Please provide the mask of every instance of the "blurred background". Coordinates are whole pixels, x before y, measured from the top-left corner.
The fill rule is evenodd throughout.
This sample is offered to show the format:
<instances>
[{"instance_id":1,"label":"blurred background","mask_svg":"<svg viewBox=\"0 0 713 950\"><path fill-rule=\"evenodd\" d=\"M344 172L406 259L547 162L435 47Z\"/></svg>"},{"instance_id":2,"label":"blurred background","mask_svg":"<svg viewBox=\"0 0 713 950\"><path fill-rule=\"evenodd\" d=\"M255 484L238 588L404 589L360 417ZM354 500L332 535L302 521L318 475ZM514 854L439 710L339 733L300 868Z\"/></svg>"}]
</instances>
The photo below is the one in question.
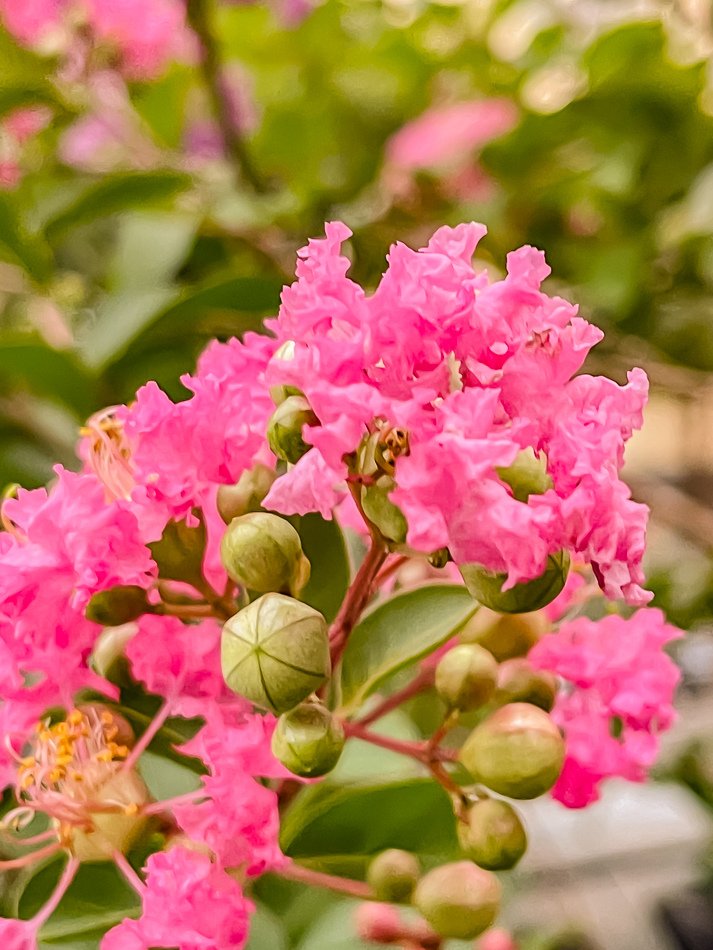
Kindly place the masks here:
<instances>
[{"instance_id":1,"label":"blurred background","mask_svg":"<svg viewBox=\"0 0 713 950\"><path fill-rule=\"evenodd\" d=\"M545 249L553 270L548 289L574 299L607 333L587 367L622 381L629 366L644 365L654 387L646 427L630 448L627 472L637 498L653 506L649 569L658 604L691 633L677 651L684 673L680 722L669 740L657 783L646 787L612 786L602 802L585 812L567 812L555 803L535 803L528 815L534 847L513 881L509 920L523 948L646 950L713 947L713 480L713 24L710 0L288 0L261 3L194 0L120 0L112 16L91 18L92 3L0 0L0 321L0 485L40 486L58 461L72 467L78 428L95 409L128 400L141 383L154 378L174 399L186 394L179 381L207 340L255 329L278 308L280 287L293 276L295 251L336 217L352 227L353 277L370 287L378 281L388 244L397 239L418 247L438 225L474 219L488 225L479 260L497 274L508 251L527 242ZM346 919L354 910L324 895L299 896L272 883L274 918L260 917L262 947L364 948Z\"/></svg>"}]
</instances>

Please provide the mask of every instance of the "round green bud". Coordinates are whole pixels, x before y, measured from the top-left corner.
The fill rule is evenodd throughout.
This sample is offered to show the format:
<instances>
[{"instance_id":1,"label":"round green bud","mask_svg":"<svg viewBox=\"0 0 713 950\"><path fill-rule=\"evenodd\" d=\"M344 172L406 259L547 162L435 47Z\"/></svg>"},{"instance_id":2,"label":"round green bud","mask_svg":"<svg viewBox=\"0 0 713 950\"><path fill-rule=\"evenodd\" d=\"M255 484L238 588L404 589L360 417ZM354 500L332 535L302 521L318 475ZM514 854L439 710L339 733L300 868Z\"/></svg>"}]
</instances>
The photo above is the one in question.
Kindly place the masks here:
<instances>
[{"instance_id":1,"label":"round green bud","mask_svg":"<svg viewBox=\"0 0 713 950\"><path fill-rule=\"evenodd\" d=\"M120 626L137 619L146 612L151 610L146 591L141 587L134 585L122 585L94 594L89 601L85 609L85 615L87 619L104 626Z\"/></svg>"},{"instance_id":2,"label":"round green bud","mask_svg":"<svg viewBox=\"0 0 713 950\"><path fill-rule=\"evenodd\" d=\"M423 876L416 888L413 901L419 911L436 932L445 938L472 940L491 926L499 912L502 888L494 874L478 867L470 861L460 861L435 868Z\"/></svg>"},{"instance_id":3,"label":"round green bud","mask_svg":"<svg viewBox=\"0 0 713 950\"><path fill-rule=\"evenodd\" d=\"M451 560L450 552L447 547L437 549L437 550L428 555L427 560L435 569L443 569Z\"/></svg>"},{"instance_id":4,"label":"round green bud","mask_svg":"<svg viewBox=\"0 0 713 950\"><path fill-rule=\"evenodd\" d=\"M319 424L319 420L312 410L306 398L301 395L290 395L280 403L268 423L267 436L270 448L277 457L287 462L295 463L307 453L311 446L304 441L302 434L304 425L315 426Z\"/></svg>"},{"instance_id":5,"label":"round green bud","mask_svg":"<svg viewBox=\"0 0 713 950\"><path fill-rule=\"evenodd\" d=\"M532 448L528 448L519 452L511 466L496 469L498 475L511 489L514 497L519 501L526 502L531 494L541 495L553 486L553 481L547 471L547 460L545 456L536 454Z\"/></svg>"},{"instance_id":6,"label":"round green bud","mask_svg":"<svg viewBox=\"0 0 713 950\"><path fill-rule=\"evenodd\" d=\"M458 821L457 832L460 845L467 857L480 866L489 870L507 870L513 868L525 853L527 846L527 836L522 823L516 811L506 802L494 799L484 799L477 802L469 808L464 821Z\"/></svg>"},{"instance_id":7,"label":"round green bud","mask_svg":"<svg viewBox=\"0 0 713 950\"><path fill-rule=\"evenodd\" d=\"M476 709L488 702L495 692L498 674L498 666L491 653L476 644L462 644L451 649L440 659L435 672L435 685L439 694L449 708L464 711Z\"/></svg>"},{"instance_id":8,"label":"round green bud","mask_svg":"<svg viewBox=\"0 0 713 950\"><path fill-rule=\"evenodd\" d=\"M273 591L296 591L306 580L301 541L298 533L288 521L276 515L265 512L254 512L234 518L227 528L221 543L221 558L228 575L243 588L262 593Z\"/></svg>"},{"instance_id":9,"label":"round green bud","mask_svg":"<svg viewBox=\"0 0 713 950\"><path fill-rule=\"evenodd\" d=\"M532 580L519 583L504 592L502 588L507 579L507 575L488 571L478 564L465 564L458 566L467 588L473 597L486 607L502 613L520 613L538 610L551 602L563 589L569 569L570 559L566 552L562 551L548 557L546 568L540 576Z\"/></svg>"},{"instance_id":10,"label":"round green bud","mask_svg":"<svg viewBox=\"0 0 713 950\"><path fill-rule=\"evenodd\" d=\"M245 514L259 510L276 477L275 471L259 463L251 469L244 471L237 483L233 485L222 485L218 488L217 497L217 506L220 516L227 525L235 518Z\"/></svg>"},{"instance_id":11,"label":"round green bud","mask_svg":"<svg viewBox=\"0 0 713 950\"><path fill-rule=\"evenodd\" d=\"M278 714L291 710L322 685L330 674L330 656L326 621L320 613L308 605L280 593L268 593L241 610L224 624L221 642L221 659L223 675L229 687L255 704Z\"/></svg>"},{"instance_id":12,"label":"round green bud","mask_svg":"<svg viewBox=\"0 0 713 950\"><path fill-rule=\"evenodd\" d=\"M390 500L389 494L395 486L395 480L388 476L382 476L375 484L363 486L361 492L361 504L366 517L376 526L383 537L400 545L405 542L408 529L407 521L401 510Z\"/></svg>"},{"instance_id":13,"label":"round green bud","mask_svg":"<svg viewBox=\"0 0 713 950\"><path fill-rule=\"evenodd\" d=\"M302 777L318 777L324 775L333 769L340 758L345 742L345 735L342 722L321 704L306 702L279 717L272 739L272 751L276 758L291 772Z\"/></svg>"},{"instance_id":14,"label":"round green bud","mask_svg":"<svg viewBox=\"0 0 713 950\"><path fill-rule=\"evenodd\" d=\"M481 606L459 633L459 639L465 643L477 643L486 649L500 662L515 657L524 656L547 631L549 626L546 616L541 612L534 612L518 614L501 614Z\"/></svg>"},{"instance_id":15,"label":"round green bud","mask_svg":"<svg viewBox=\"0 0 713 950\"><path fill-rule=\"evenodd\" d=\"M392 903L406 903L410 901L421 874L421 868L420 863L416 856L406 851L395 849L389 849L376 856L372 861L367 871L367 881L374 891L376 899Z\"/></svg>"},{"instance_id":16,"label":"round green bud","mask_svg":"<svg viewBox=\"0 0 713 950\"><path fill-rule=\"evenodd\" d=\"M554 675L546 671L535 669L526 658L513 658L500 664L495 700L501 704L520 702L529 703L548 712L553 708L557 692L557 680Z\"/></svg>"},{"instance_id":17,"label":"round green bud","mask_svg":"<svg viewBox=\"0 0 713 950\"><path fill-rule=\"evenodd\" d=\"M564 761L565 749L564 741L556 725L544 711L528 703L513 703L498 709L474 729L461 749L460 760L474 779L499 794L515 799L533 799L543 794L553 786L559 775Z\"/></svg>"}]
</instances>

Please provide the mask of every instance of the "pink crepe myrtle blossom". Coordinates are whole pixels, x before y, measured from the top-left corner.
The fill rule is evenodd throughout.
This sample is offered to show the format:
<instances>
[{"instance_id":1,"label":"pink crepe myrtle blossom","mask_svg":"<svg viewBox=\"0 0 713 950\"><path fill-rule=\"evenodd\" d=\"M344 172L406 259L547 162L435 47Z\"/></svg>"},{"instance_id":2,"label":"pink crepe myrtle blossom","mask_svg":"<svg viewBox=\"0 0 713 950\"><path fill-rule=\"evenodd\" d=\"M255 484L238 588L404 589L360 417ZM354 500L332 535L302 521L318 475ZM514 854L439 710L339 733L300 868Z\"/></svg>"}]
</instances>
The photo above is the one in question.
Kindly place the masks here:
<instances>
[{"instance_id":1,"label":"pink crepe myrtle blossom","mask_svg":"<svg viewBox=\"0 0 713 950\"><path fill-rule=\"evenodd\" d=\"M641 605L651 597L641 586L647 508L632 501L619 475L626 441L640 424L648 389L644 371L633 370L625 387L601 377L575 375L603 333L578 315L576 306L540 289L550 271L541 252L527 246L508 255L506 275L497 281L473 267L472 256L486 229L475 223L439 229L425 248L415 251L399 243L388 253L388 269L370 297L347 276L349 262L340 249L350 232L342 223L331 223L324 239L311 241L299 253L296 282L284 290L278 318L267 322L280 344L264 373L269 385L291 385L303 391L321 424L304 428L303 439L314 447L275 482L264 504L285 514L319 510L324 516L346 492L347 459L354 456L365 436L395 425L408 432L408 449L395 463L396 486L390 496L408 519L407 544L426 553L447 546L457 563L477 563L508 576L507 587L541 574L548 556L563 549L591 564L606 595ZM525 449L544 461L552 487L522 502L499 476Z\"/></svg>"},{"instance_id":2,"label":"pink crepe myrtle blossom","mask_svg":"<svg viewBox=\"0 0 713 950\"><path fill-rule=\"evenodd\" d=\"M681 672L664 650L665 645L682 636L682 631L666 623L661 610L648 608L637 611L628 620L614 614L595 622L583 617L563 623L558 632L546 635L532 649L528 657L535 666L555 673L565 681L565 688L559 693L552 716L564 732L567 748L565 766L552 794L567 807L582 807L597 799L601 781L608 777L619 776L635 782L643 782L658 753L660 734L670 728L675 718L672 702Z\"/></svg>"},{"instance_id":3,"label":"pink crepe myrtle blossom","mask_svg":"<svg viewBox=\"0 0 713 950\"><path fill-rule=\"evenodd\" d=\"M241 950L247 941L249 916L254 906L244 896L238 883L204 854L177 845L167 852L150 855L146 865L146 884L142 894L142 915L136 920L126 920L108 932L101 941L101 950L149 950L162 947L189 950L216 948L223 950Z\"/></svg>"}]
</instances>

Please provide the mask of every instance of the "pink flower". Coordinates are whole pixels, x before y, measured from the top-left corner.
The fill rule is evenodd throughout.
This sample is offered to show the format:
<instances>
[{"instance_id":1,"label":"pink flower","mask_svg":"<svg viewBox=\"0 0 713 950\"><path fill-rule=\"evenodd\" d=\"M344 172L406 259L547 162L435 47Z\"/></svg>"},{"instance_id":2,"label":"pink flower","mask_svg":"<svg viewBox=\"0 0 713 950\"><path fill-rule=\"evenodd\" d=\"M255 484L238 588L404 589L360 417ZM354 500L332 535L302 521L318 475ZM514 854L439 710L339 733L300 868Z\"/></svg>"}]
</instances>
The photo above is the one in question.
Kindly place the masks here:
<instances>
[{"instance_id":1,"label":"pink flower","mask_svg":"<svg viewBox=\"0 0 713 950\"><path fill-rule=\"evenodd\" d=\"M281 344L263 374L269 385L292 385L304 392L321 424L305 428L302 438L314 448L274 483L265 505L285 514L318 510L324 517L345 495L348 459L355 459L367 438L397 427L408 435L406 448L392 464L396 483L390 499L401 508L408 522L408 544L424 553L447 545L457 563L475 563L508 575L507 586L539 576L548 556L564 549L592 566L606 595L642 605L651 596L640 587L647 509L633 502L619 476L626 442L641 422L648 389L645 374L635 369L623 388L602 377L575 376L602 332L577 315L575 306L540 289L550 271L541 252L527 246L508 255L506 276L498 281L473 268L472 256L486 228L474 223L438 229L426 247L416 251L398 243L389 251L387 271L371 297L347 277L349 262L340 249L350 232L341 223L330 223L324 239L311 241L299 253L296 282L284 290L278 319L267 322ZM499 474L525 450L543 460L553 487L520 500Z\"/></svg>"},{"instance_id":2,"label":"pink flower","mask_svg":"<svg viewBox=\"0 0 713 950\"><path fill-rule=\"evenodd\" d=\"M0 190L12 190L19 184L22 178L22 171L18 162L14 159L0 159Z\"/></svg>"},{"instance_id":3,"label":"pink flower","mask_svg":"<svg viewBox=\"0 0 713 950\"><path fill-rule=\"evenodd\" d=\"M678 668L663 650L664 646L682 635L681 631L666 623L661 610L641 609L627 619L612 614L597 622L581 617L562 625L559 632L546 635L532 649L529 656L532 664L560 675L569 685L558 697L552 716L564 732L567 744L567 757L564 769L552 794L569 807L581 807L598 798L598 784L605 778L616 775L635 781L643 781L657 754L659 734L669 728L674 721L673 698L680 675Z\"/></svg>"},{"instance_id":4,"label":"pink flower","mask_svg":"<svg viewBox=\"0 0 713 950\"><path fill-rule=\"evenodd\" d=\"M517 110L512 102L506 99L480 99L433 107L409 122L393 135L386 146L386 161L402 169L414 170L445 164L455 164L488 142L510 131L517 122Z\"/></svg>"},{"instance_id":5,"label":"pink flower","mask_svg":"<svg viewBox=\"0 0 713 950\"><path fill-rule=\"evenodd\" d=\"M106 934L101 943L102 950L151 950L162 947L183 950L240 950L246 943L252 905L244 896L237 882L202 854L180 847L174 847L170 851L151 855L146 864L147 878L142 914L138 920L125 920Z\"/></svg>"},{"instance_id":6,"label":"pink flower","mask_svg":"<svg viewBox=\"0 0 713 950\"><path fill-rule=\"evenodd\" d=\"M0 918L0 937L3 947L7 950L37 950L37 932L38 928L37 924L30 920L21 920Z\"/></svg>"},{"instance_id":7,"label":"pink flower","mask_svg":"<svg viewBox=\"0 0 713 950\"><path fill-rule=\"evenodd\" d=\"M121 55L122 72L129 78L143 80L154 78L172 58L182 56L188 44L188 36L185 18L185 4L178 0L121 0L120 4L113 0L85 0L90 25L97 39L115 47Z\"/></svg>"},{"instance_id":8,"label":"pink flower","mask_svg":"<svg viewBox=\"0 0 713 950\"><path fill-rule=\"evenodd\" d=\"M41 106L17 108L2 120L2 128L21 145L42 131L49 123L51 119L51 112L49 108Z\"/></svg>"},{"instance_id":9,"label":"pink flower","mask_svg":"<svg viewBox=\"0 0 713 950\"><path fill-rule=\"evenodd\" d=\"M21 42L28 45L35 45L41 42L51 31L59 26L68 5L68 0L23 0L19 2L15 0L0 0L0 16L7 30Z\"/></svg>"}]
</instances>

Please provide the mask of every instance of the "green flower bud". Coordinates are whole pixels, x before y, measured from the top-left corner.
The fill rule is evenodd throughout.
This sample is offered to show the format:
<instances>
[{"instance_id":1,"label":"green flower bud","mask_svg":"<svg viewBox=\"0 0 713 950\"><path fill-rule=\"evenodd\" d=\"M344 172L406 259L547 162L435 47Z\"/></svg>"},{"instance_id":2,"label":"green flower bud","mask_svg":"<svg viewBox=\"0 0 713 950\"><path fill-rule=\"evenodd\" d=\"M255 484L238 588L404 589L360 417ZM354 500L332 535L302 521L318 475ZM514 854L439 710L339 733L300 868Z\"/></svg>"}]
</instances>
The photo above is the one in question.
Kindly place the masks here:
<instances>
[{"instance_id":1,"label":"green flower bud","mask_svg":"<svg viewBox=\"0 0 713 950\"><path fill-rule=\"evenodd\" d=\"M489 870L507 870L514 867L525 853L527 846L527 836L522 823L516 811L506 802L494 799L484 799L477 802L469 808L464 821L458 821L457 831L460 844L467 857L480 866Z\"/></svg>"},{"instance_id":2,"label":"green flower bud","mask_svg":"<svg viewBox=\"0 0 713 950\"><path fill-rule=\"evenodd\" d=\"M229 687L255 704L278 714L294 708L324 683L330 673L330 657L326 621L320 613L307 605L280 593L268 593L241 610L224 624L221 643L221 658L223 675Z\"/></svg>"},{"instance_id":3,"label":"green flower bud","mask_svg":"<svg viewBox=\"0 0 713 950\"><path fill-rule=\"evenodd\" d=\"M244 471L236 485L220 485L217 494L217 506L220 516L227 525L235 518L245 514L259 510L276 477L276 473L266 466L258 463L252 469Z\"/></svg>"},{"instance_id":4,"label":"green flower bud","mask_svg":"<svg viewBox=\"0 0 713 950\"><path fill-rule=\"evenodd\" d=\"M303 586L309 576L309 561L306 566L299 534L289 522L279 516L265 512L254 512L233 519L225 532L221 544L221 558L226 571L233 580L244 588L261 593L272 591L286 591L297 592L299 584Z\"/></svg>"},{"instance_id":5,"label":"green flower bud","mask_svg":"<svg viewBox=\"0 0 713 950\"><path fill-rule=\"evenodd\" d=\"M545 613L535 612L516 614L500 614L486 607L480 607L459 633L459 639L466 643L477 643L489 651L499 662L515 657L526 655L539 639L547 632L549 625Z\"/></svg>"},{"instance_id":6,"label":"green flower bud","mask_svg":"<svg viewBox=\"0 0 713 950\"><path fill-rule=\"evenodd\" d=\"M499 669L497 687L495 699L500 704L519 702L529 703L548 712L553 708L557 692L557 680L554 675L546 671L537 670L524 658L513 658L502 663Z\"/></svg>"},{"instance_id":7,"label":"green flower bud","mask_svg":"<svg viewBox=\"0 0 713 950\"><path fill-rule=\"evenodd\" d=\"M515 460L510 466L496 469L498 476L512 488L513 495L518 501L527 502L531 494L541 495L553 486L553 481L547 471L547 460L545 456L536 454L531 447L518 453Z\"/></svg>"},{"instance_id":8,"label":"green flower bud","mask_svg":"<svg viewBox=\"0 0 713 950\"><path fill-rule=\"evenodd\" d=\"M407 521L400 509L390 500L389 494L395 486L395 480L388 476L383 476L377 480L376 484L363 486L361 492L361 502L365 515L379 530L383 537L400 545L405 542L408 529Z\"/></svg>"},{"instance_id":9,"label":"green flower bud","mask_svg":"<svg viewBox=\"0 0 713 950\"><path fill-rule=\"evenodd\" d=\"M134 585L122 585L98 593L92 596L85 609L85 615L87 619L104 626L120 626L136 619L145 613L151 610L146 591L141 587Z\"/></svg>"},{"instance_id":10,"label":"green flower bud","mask_svg":"<svg viewBox=\"0 0 713 950\"><path fill-rule=\"evenodd\" d=\"M492 655L485 649L475 644L462 644L451 649L440 659L435 672L435 683L437 691L449 708L464 711L476 709L488 702L494 693L498 675L498 666Z\"/></svg>"},{"instance_id":11,"label":"green flower bud","mask_svg":"<svg viewBox=\"0 0 713 950\"><path fill-rule=\"evenodd\" d=\"M472 940L491 926L499 912L502 889L495 875L478 867L470 861L462 861L441 866L430 871L421 879L415 890L414 904L434 930L445 938Z\"/></svg>"},{"instance_id":12,"label":"green flower bud","mask_svg":"<svg viewBox=\"0 0 713 950\"><path fill-rule=\"evenodd\" d=\"M504 613L522 613L537 610L549 604L563 589L569 569L570 559L568 554L563 551L549 556L545 570L540 576L530 581L519 583L509 590L503 591L502 587L508 575L490 572L476 564L464 564L459 567L467 588L474 598L490 609Z\"/></svg>"},{"instance_id":13,"label":"green flower bud","mask_svg":"<svg viewBox=\"0 0 713 950\"><path fill-rule=\"evenodd\" d=\"M564 761L565 745L558 728L544 711L528 703L513 703L499 709L476 727L467 739L460 752L461 762L476 781L480 782L497 793L515 799L530 799L538 797L550 789L558 778Z\"/></svg>"},{"instance_id":14,"label":"green flower bud","mask_svg":"<svg viewBox=\"0 0 713 950\"><path fill-rule=\"evenodd\" d=\"M294 774L304 777L318 777L324 775L333 769L340 758L345 742L345 735L342 722L321 704L306 702L280 716L272 740L272 752L279 761Z\"/></svg>"},{"instance_id":15,"label":"green flower bud","mask_svg":"<svg viewBox=\"0 0 713 950\"><path fill-rule=\"evenodd\" d=\"M445 547L437 550L428 555L427 559L432 566L437 569L442 569L451 561L451 557L449 549Z\"/></svg>"},{"instance_id":16,"label":"green flower bud","mask_svg":"<svg viewBox=\"0 0 713 950\"><path fill-rule=\"evenodd\" d=\"M305 442L302 436L303 426L319 426L319 420L312 410L306 398L301 395L291 395L282 401L273 414L268 424L267 435L270 448L278 458L291 463L295 463L308 452L311 446Z\"/></svg>"},{"instance_id":17,"label":"green flower bud","mask_svg":"<svg viewBox=\"0 0 713 950\"><path fill-rule=\"evenodd\" d=\"M376 856L369 866L367 873L367 881L374 891L375 895L378 900L394 903L404 903L409 902L420 877L421 873L420 863L416 856L406 851L395 849L389 849Z\"/></svg>"}]
</instances>

